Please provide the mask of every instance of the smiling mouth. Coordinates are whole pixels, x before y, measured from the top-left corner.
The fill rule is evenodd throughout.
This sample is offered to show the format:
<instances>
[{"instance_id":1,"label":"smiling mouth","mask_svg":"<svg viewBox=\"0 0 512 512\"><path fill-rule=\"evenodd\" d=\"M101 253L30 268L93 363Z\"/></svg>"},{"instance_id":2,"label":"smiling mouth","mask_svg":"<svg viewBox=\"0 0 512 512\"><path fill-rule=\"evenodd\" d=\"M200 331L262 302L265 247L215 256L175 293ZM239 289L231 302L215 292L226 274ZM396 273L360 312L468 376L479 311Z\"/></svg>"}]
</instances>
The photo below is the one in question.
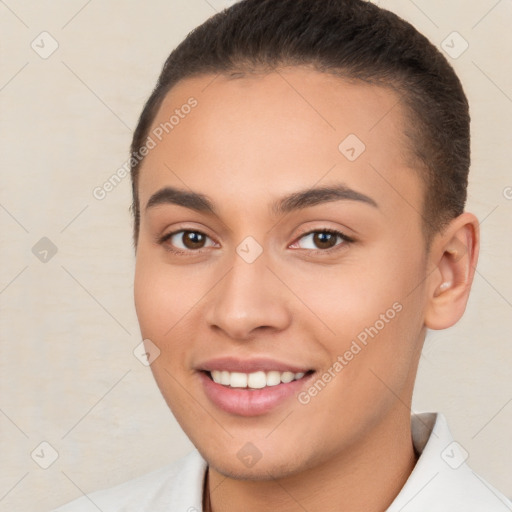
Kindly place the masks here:
<instances>
[{"instance_id":1,"label":"smiling mouth","mask_svg":"<svg viewBox=\"0 0 512 512\"><path fill-rule=\"evenodd\" d=\"M221 370L204 371L214 383L230 388L256 390L290 383L290 382L302 379L310 375L315 371L311 370L304 372L295 373L288 371L281 372L279 371L258 371L250 373L232 372Z\"/></svg>"}]
</instances>

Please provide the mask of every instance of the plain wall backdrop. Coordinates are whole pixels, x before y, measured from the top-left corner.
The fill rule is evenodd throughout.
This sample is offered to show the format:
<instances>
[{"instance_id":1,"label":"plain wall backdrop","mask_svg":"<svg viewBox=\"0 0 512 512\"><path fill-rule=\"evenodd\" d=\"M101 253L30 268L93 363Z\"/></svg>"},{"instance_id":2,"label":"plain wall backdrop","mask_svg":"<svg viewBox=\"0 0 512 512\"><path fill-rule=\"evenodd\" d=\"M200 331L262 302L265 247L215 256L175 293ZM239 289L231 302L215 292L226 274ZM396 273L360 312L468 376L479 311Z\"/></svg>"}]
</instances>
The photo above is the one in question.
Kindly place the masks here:
<instances>
[{"instance_id":1,"label":"plain wall backdrop","mask_svg":"<svg viewBox=\"0 0 512 512\"><path fill-rule=\"evenodd\" d=\"M0 0L0 167L1 171L0 204L0 307L1 349L0 366L0 511L44 512L85 493L113 485L167 464L190 450L192 446L171 415L149 371L132 353L141 340L133 304L134 254L131 241L130 182L127 176L101 200L92 195L127 161L132 132L142 108L170 51L196 26L231 2L216 0L88 0L48 1ZM467 451L472 468L504 493L512 497L512 340L512 236L512 177L511 170L512 66L512 3L508 0L381 0L380 4L407 19L445 52L462 80L472 108L472 163L467 210L475 213L481 222L482 237L481 254L470 300L464 317L454 328L430 333L420 362L413 411L441 411L446 415L455 438Z\"/></svg>"}]
</instances>

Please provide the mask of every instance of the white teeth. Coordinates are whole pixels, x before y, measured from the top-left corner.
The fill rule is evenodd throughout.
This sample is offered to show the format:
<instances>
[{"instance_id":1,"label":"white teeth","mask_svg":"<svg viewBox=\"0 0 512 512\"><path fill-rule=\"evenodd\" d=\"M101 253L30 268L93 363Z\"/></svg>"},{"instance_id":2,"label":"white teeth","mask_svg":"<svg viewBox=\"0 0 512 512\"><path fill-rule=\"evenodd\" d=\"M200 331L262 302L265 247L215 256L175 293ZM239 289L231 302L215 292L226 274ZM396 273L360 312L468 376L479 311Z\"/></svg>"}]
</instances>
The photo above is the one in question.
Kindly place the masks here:
<instances>
[{"instance_id":1,"label":"white teeth","mask_svg":"<svg viewBox=\"0 0 512 512\"><path fill-rule=\"evenodd\" d=\"M244 373L235 372L231 372L230 377L230 386L233 387L239 388L243 388L247 387L248 377L248 375Z\"/></svg>"},{"instance_id":2,"label":"white teeth","mask_svg":"<svg viewBox=\"0 0 512 512\"><path fill-rule=\"evenodd\" d=\"M277 385L281 383L281 373L277 371L271 371L266 373L266 385L269 386L273 386Z\"/></svg>"},{"instance_id":3,"label":"white teeth","mask_svg":"<svg viewBox=\"0 0 512 512\"><path fill-rule=\"evenodd\" d=\"M294 373L290 372L283 372L281 375L281 381L284 383L288 383L294 380Z\"/></svg>"},{"instance_id":4,"label":"white teeth","mask_svg":"<svg viewBox=\"0 0 512 512\"><path fill-rule=\"evenodd\" d=\"M248 374L239 372L233 372L214 370L210 372L213 382L226 386L230 386L234 388L240 388L261 389L267 386L275 386L281 383L288 383L302 378L306 374L303 372L295 373L288 371L283 372L275 371L259 371Z\"/></svg>"},{"instance_id":5,"label":"white teeth","mask_svg":"<svg viewBox=\"0 0 512 512\"><path fill-rule=\"evenodd\" d=\"M266 386L266 377L265 372L261 371L253 373L252 373L248 375L248 378L247 383L248 387L255 389L260 389Z\"/></svg>"},{"instance_id":6,"label":"white teeth","mask_svg":"<svg viewBox=\"0 0 512 512\"><path fill-rule=\"evenodd\" d=\"M223 385L230 385L230 373L227 371L222 371L221 374L220 383Z\"/></svg>"}]
</instances>

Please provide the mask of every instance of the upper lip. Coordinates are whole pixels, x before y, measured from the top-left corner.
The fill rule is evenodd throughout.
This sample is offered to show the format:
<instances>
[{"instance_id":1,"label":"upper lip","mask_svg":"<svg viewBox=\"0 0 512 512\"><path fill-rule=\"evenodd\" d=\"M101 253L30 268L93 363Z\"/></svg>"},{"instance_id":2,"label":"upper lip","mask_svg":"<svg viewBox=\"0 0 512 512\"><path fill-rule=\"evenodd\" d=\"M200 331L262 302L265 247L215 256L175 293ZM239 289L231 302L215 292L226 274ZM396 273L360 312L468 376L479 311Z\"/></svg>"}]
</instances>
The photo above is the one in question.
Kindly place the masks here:
<instances>
[{"instance_id":1,"label":"upper lip","mask_svg":"<svg viewBox=\"0 0 512 512\"><path fill-rule=\"evenodd\" d=\"M288 371L294 373L305 373L311 370L310 368L267 358L259 358L241 359L233 357L220 357L208 360L198 365L196 369L203 371L224 371L246 373L251 373L259 371L275 371L284 372Z\"/></svg>"}]
</instances>

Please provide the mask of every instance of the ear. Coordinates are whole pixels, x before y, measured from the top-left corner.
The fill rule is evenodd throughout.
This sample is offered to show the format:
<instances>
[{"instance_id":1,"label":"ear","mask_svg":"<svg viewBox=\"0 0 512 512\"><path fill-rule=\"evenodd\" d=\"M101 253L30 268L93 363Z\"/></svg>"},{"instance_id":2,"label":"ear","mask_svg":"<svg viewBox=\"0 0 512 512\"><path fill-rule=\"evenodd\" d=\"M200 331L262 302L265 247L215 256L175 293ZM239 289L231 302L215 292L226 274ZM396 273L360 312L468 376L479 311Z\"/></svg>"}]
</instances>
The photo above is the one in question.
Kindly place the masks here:
<instances>
[{"instance_id":1,"label":"ear","mask_svg":"<svg viewBox=\"0 0 512 512\"><path fill-rule=\"evenodd\" d=\"M479 221L473 214L466 212L451 221L447 228L435 237L431 245L429 256L429 268L433 269L429 274L428 278L425 317L425 327L435 330L444 329L455 324L462 316L465 310L473 280L479 252L480 240Z\"/></svg>"}]
</instances>

